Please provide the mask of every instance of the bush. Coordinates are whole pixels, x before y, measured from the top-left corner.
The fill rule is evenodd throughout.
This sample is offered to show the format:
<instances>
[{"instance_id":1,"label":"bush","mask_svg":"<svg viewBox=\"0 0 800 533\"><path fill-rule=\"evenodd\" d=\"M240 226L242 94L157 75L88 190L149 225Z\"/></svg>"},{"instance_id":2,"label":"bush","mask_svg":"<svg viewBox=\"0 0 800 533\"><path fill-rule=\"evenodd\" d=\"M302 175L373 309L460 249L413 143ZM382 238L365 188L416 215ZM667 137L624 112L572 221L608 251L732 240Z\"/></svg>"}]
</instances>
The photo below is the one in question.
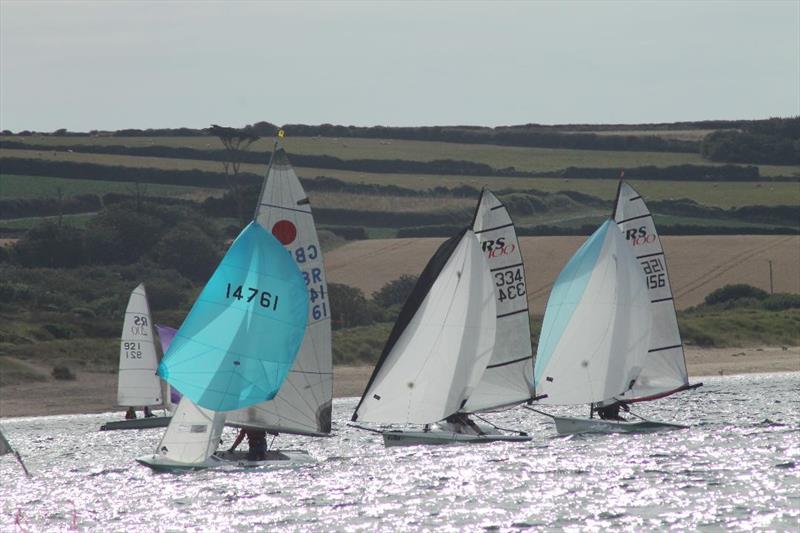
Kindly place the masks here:
<instances>
[{"instance_id":1,"label":"bush","mask_svg":"<svg viewBox=\"0 0 800 533\"><path fill-rule=\"evenodd\" d=\"M404 304L406 300L411 293L417 282L418 277L411 275L402 275L401 277L386 284L379 290L373 293L372 298L376 304L383 308L388 308L397 304Z\"/></svg>"},{"instance_id":2,"label":"bush","mask_svg":"<svg viewBox=\"0 0 800 533\"><path fill-rule=\"evenodd\" d=\"M705 299L705 304L709 305L713 305L733 300L737 300L745 298L753 298L760 300L767 298L768 294L766 291L746 284L735 284L731 285L727 285L710 293Z\"/></svg>"},{"instance_id":3,"label":"bush","mask_svg":"<svg viewBox=\"0 0 800 533\"><path fill-rule=\"evenodd\" d=\"M55 366L52 371L52 377L57 380L76 380L76 375L71 371L69 367L63 366Z\"/></svg>"},{"instance_id":4,"label":"bush","mask_svg":"<svg viewBox=\"0 0 800 533\"><path fill-rule=\"evenodd\" d=\"M194 281L205 282L219 263L220 256L214 242L210 237L189 226L178 226L166 234L158 243L153 250L153 257L157 264L164 268L176 270L182 275Z\"/></svg>"},{"instance_id":5,"label":"bush","mask_svg":"<svg viewBox=\"0 0 800 533\"><path fill-rule=\"evenodd\" d=\"M767 297L762 300L762 306L766 309L772 311L777 311L789 309L800 308L800 294L778 293L767 296Z\"/></svg>"},{"instance_id":6,"label":"bush","mask_svg":"<svg viewBox=\"0 0 800 533\"><path fill-rule=\"evenodd\" d=\"M329 283L328 287L331 310L331 318L332 324L335 329L352 327L356 326L371 325L374 321L375 311L370 302L367 301L362 291L359 289L336 283Z\"/></svg>"}]
</instances>

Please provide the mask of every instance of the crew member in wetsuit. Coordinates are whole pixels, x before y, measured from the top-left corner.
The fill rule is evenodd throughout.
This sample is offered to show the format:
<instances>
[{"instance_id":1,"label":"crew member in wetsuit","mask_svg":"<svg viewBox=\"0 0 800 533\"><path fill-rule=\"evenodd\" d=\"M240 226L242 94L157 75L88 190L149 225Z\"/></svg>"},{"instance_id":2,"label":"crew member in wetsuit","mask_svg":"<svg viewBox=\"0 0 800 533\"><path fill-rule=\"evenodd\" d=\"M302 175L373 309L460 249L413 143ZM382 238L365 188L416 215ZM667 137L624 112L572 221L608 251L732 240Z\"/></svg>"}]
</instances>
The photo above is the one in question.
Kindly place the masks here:
<instances>
[{"instance_id":1,"label":"crew member in wetsuit","mask_svg":"<svg viewBox=\"0 0 800 533\"><path fill-rule=\"evenodd\" d=\"M228 451L233 452L246 436L248 440L248 444L249 448L247 456L247 460L252 461L261 461L267 459L267 454L266 431L246 428L242 428L236 438L233 444Z\"/></svg>"},{"instance_id":2,"label":"crew member in wetsuit","mask_svg":"<svg viewBox=\"0 0 800 533\"><path fill-rule=\"evenodd\" d=\"M456 433L466 434L483 435L485 434L476 423L469 418L465 413L454 413L446 418L445 421L449 424L451 429ZM471 431L465 431L468 427Z\"/></svg>"},{"instance_id":3,"label":"crew member in wetsuit","mask_svg":"<svg viewBox=\"0 0 800 533\"><path fill-rule=\"evenodd\" d=\"M606 406L596 408L596 411L599 417L603 420L624 421L627 420L620 415L620 408L628 410L626 406L621 402L618 401Z\"/></svg>"}]
</instances>

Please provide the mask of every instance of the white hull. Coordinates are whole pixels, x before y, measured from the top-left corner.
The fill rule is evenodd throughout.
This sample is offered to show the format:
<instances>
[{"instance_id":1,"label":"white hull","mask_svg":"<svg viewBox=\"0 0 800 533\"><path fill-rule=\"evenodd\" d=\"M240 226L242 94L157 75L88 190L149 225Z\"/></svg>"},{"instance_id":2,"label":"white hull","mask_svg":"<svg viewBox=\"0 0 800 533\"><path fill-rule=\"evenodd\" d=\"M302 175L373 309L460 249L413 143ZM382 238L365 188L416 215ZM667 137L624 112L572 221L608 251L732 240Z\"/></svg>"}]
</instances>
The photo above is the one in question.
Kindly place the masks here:
<instances>
[{"instance_id":1,"label":"white hull","mask_svg":"<svg viewBox=\"0 0 800 533\"><path fill-rule=\"evenodd\" d=\"M560 417L553 416L558 435L567 435L587 433L642 433L680 429L685 429L689 426L645 420L629 421L618 421L595 419Z\"/></svg>"},{"instance_id":2,"label":"white hull","mask_svg":"<svg viewBox=\"0 0 800 533\"><path fill-rule=\"evenodd\" d=\"M202 463L180 463L157 454L152 454L140 457L136 461L156 471L174 472L179 471L193 471L216 468L255 468L267 466L293 466L318 462L308 452L301 450L268 451L268 459L260 461L249 461L246 457L248 452L232 452L222 451L211 456Z\"/></svg>"},{"instance_id":3,"label":"white hull","mask_svg":"<svg viewBox=\"0 0 800 533\"><path fill-rule=\"evenodd\" d=\"M533 437L518 435L490 434L482 435L474 435L437 430L430 431L382 431L385 447L423 445L478 444L496 442L521 442L530 441Z\"/></svg>"}]
</instances>

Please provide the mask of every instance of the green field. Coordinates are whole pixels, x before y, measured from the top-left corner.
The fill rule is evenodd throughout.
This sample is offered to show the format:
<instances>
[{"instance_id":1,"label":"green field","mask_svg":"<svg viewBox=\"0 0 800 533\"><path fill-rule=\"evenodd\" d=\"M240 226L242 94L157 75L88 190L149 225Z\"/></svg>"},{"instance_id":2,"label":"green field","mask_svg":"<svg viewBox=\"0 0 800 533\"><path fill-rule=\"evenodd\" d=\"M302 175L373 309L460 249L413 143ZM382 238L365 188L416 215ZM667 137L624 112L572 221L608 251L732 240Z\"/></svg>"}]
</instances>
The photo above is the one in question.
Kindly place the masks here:
<instances>
[{"instance_id":1,"label":"green field","mask_svg":"<svg viewBox=\"0 0 800 533\"><path fill-rule=\"evenodd\" d=\"M300 177L311 179L318 176L327 176L349 182L394 185L415 189L428 189L438 186L453 187L461 185L470 185L477 188L485 186L495 190L508 189L526 190L535 189L550 192L573 190L613 201L617 183L613 180L588 180L553 178L518 178L442 175L402 174L384 174L326 169L299 167L295 169ZM705 205L726 208L748 205L790 205L800 203L800 182L717 182L628 180L649 200L688 198ZM0 157L38 158L48 160L83 162L139 168L155 168L185 170L199 169L208 171L221 172L222 166L219 162L147 157L124 156L101 154L83 154L62 152L0 149ZM243 164L242 171L260 175L265 172L265 165Z\"/></svg>"},{"instance_id":2,"label":"green field","mask_svg":"<svg viewBox=\"0 0 800 533\"><path fill-rule=\"evenodd\" d=\"M136 194L137 190L135 183L110 181L73 179L38 176L23 176L4 174L0 174L0 199L15 198L56 198L61 194L66 197L84 194L94 194L101 195L109 193ZM175 197L190 198L203 198L209 195L220 195L219 190L182 186L155 184L139 184L139 193L145 196Z\"/></svg>"},{"instance_id":3,"label":"green field","mask_svg":"<svg viewBox=\"0 0 800 533\"><path fill-rule=\"evenodd\" d=\"M546 173L570 167L627 168L642 166L654 166L661 167L686 164L718 166L722 164L707 161L698 154L661 152L612 151L517 147L481 144L466 144L438 142L352 138L310 137L293 137L289 135L283 142L288 154L327 155L347 160L354 159L394 159L420 161L443 159L461 160L487 164L495 168L513 167L522 171ZM101 145L189 147L199 149L221 149L222 145L216 138L208 137L74 137L40 136L20 137L14 136L0 139L47 146L66 145ZM800 166L758 165L763 176L800 175ZM273 139L260 139L249 148L256 151L270 151L273 145Z\"/></svg>"}]
</instances>

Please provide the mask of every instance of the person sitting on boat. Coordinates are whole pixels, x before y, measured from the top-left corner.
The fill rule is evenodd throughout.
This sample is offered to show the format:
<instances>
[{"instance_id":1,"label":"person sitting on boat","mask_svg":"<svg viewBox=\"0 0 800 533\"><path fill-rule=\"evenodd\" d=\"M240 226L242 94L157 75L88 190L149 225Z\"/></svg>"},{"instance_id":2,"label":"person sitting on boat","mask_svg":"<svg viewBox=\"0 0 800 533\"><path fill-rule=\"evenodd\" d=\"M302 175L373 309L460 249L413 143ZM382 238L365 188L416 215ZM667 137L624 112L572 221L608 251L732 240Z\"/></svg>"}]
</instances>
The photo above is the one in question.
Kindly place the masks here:
<instances>
[{"instance_id":1,"label":"person sitting on boat","mask_svg":"<svg viewBox=\"0 0 800 533\"><path fill-rule=\"evenodd\" d=\"M455 413L445 418L446 428L454 433L474 435L483 435L485 434L477 424L464 413Z\"/></svg>"},{"instance_id":2,"label":"person sitting on boat","mask_svg":"<svg viewBox=\"0 0 800 533\"><path fill-rule=\"evenodd\" d=\"M128 420L132 420L137 419L136 411L134 407L132 406L130 407L128 407L128 408L125 415L125 419Z\"/></svg>"},{"instance_id":3,"label":"person sitting on boat","mask_svg":"<svg viewBox=\"0 0 800 533\"><path fill-rule=\"evenodd\" d=\"M606 406L600 406L596 408L596 411L601 420L624 421L628 421L620 415L620 409L628 410L627 406L623 402L615 401L615 402Z\"/></svg>"},{"instance_id":4,"label":"person sitting on boat","mask_svg":"<svg viewBox=\"0 0 800 533\"><path fill-rule=\"evenodd\" d=\"M248 428L242 428L228 452L233 452L246 436L248 440L248 444L249 448L247 456L247 460L252 461L257 461L266 460L267 454L266 431Z\"/></svg>"},{"instance_id":5,"label":"person sitting on boat","mask_svg":"<svg viewBox=\"0 0 800 533\"><path fill-rule=\"evenodd\" d=\"M143 413L145 418L149 418L157 416L156 415L152 413L152 412L149 406L145 406L143 409Z\"/></svg>"}]
</instances>

